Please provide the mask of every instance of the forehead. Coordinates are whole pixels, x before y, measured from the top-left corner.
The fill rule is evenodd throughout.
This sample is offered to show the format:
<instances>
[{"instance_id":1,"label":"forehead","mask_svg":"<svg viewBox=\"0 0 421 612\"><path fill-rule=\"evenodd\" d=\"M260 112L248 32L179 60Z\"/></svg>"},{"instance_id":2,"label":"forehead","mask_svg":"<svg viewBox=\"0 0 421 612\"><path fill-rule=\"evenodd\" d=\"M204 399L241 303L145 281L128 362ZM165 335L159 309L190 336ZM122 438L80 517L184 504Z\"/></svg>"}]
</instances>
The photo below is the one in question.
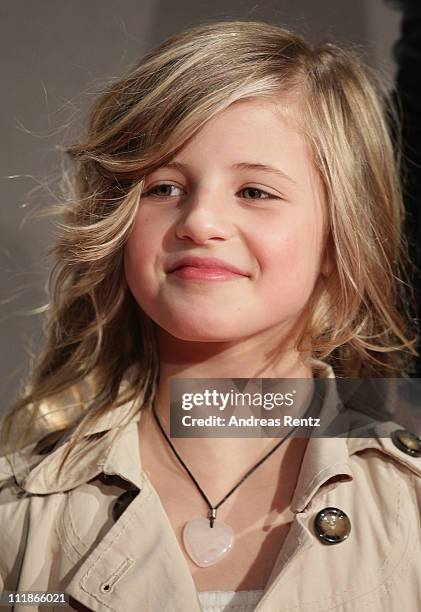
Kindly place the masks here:
<instances>
[{"instance_id":1,"label":"forehead","mask_svg":"<svg viewBox=\"0 0 421 612\"><path fill-rule=\"evenodd\" d=\"M278 101L251 99L237 101L210 119L189 141L179 152L176 157L177 161L195 166L205 163L207 167L223 165L229 167L244 161L251 163L275 166L290 176L297 182L312 182L315 178L311 155L307 142L295 119L296 109L292 104L282 100Z\"/></svg>"}]
</instances>

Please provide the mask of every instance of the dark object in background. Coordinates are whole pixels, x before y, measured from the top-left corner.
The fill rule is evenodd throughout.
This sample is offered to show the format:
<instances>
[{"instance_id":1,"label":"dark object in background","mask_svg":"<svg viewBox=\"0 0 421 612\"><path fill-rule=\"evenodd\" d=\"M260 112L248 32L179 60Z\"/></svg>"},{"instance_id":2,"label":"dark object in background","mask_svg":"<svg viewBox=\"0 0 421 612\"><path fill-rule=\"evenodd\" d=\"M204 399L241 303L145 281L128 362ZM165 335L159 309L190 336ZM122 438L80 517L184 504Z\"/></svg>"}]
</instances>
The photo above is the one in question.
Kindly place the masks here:
<instances>
[{"instance_id":1,"label":"dark object in background","mask_svg":"<svg viewBox=\"0 0 421 612\"><path fill-rule=\"evenodd\" d=\"M400 37L394 45L393 50L393 55L397 65L396 87L392 94L392 101L396 108L402 125L402 178L404 202L407 216L405 226L405 233L408 243L410 256L417 269L412 276L412 281L416 294L416 303L411 310L413 317L420 321L421 300L421 142L421 0L385 0L386 5L402 12L402 20ZM411 376L421 377L421 355L416 362L416 370ZM421 339L416 349L421 354ZM392 139L396 137L391 127Z\"/></svg>"}]
</instances>

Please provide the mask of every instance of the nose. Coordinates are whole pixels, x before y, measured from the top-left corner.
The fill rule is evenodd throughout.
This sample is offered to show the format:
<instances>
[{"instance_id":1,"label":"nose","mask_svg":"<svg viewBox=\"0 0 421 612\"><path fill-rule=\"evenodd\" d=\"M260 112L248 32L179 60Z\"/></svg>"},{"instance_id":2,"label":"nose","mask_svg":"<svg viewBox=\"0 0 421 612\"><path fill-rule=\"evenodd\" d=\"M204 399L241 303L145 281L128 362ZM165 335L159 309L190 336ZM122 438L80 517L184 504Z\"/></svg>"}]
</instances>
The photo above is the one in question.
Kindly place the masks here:
<instances>
[{"instance_id":1,"label":"nose","mask_svg":"<svg viewBox=\"0 0 421 612\"><path fill-rule=\"evenodd\" d=\"M180 217L176 224L175 232L178 239L189 239L196 243L205 243L212 239L219 239L226 240L234 233L234 225L232 217L232 202L228 202L226 195L225 196L215 190L208 189L206 192L202 191L191 195L184 203L181 209Z\"/></svg>"}]
</instances>

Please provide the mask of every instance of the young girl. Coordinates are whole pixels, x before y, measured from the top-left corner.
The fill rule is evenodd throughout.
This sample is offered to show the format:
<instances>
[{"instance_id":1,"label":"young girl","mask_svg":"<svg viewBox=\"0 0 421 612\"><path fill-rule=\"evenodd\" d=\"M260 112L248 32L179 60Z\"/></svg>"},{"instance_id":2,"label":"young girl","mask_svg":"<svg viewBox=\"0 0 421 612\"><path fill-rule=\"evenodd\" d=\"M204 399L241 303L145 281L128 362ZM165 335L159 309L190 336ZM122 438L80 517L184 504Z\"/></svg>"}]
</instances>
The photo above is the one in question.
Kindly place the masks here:
<instances>
[{"instance_id":1,"label":"young girl","mask_svg":"<svg viewBox=\"0 0 421 612\"><path fill-rule=\"evenodd\" d=\"M316 412L321 418L338 405L334 377L399 377L409 371L414 344L403 295L402 199L379 84L353 53L328 43L314 48L288 30L263 22L211 22L170 38L100 96L91 113L85 141L70 147L72 195L65 204L56 245L46 346L21 396L3 420L0 466L0 582L13 610L23 610L22 601L33 601L33 609L56 609L66 593L67 609L160 612L239 611L280 612L421 610L420 544L421 439L391 422L381 436L252 438L170 438L170 379L290 378L331 380ZM44 592L43 605L26 592Z\"/></svg>"}]
</instances>

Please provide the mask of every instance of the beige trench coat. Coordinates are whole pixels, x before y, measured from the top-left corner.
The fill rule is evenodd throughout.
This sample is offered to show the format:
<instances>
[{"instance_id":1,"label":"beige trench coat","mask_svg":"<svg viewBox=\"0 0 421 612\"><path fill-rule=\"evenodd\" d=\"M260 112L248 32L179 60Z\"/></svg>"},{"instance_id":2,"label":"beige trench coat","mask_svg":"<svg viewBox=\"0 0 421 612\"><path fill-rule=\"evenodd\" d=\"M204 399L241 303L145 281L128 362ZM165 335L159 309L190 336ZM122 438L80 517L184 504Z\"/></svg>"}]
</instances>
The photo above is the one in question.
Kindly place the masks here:
<instances>
[{"instance_id":1,"label":"beige trench coat","mask_svg":"<svg viewBox=\"0 0 421 612\"><path fill-rule=\"evenodd\" d=\"M127 404L103 418L79 443L59 484L53 479L69 439L62 440L49 455L35 456L22 452L12 458L20 471L15 481L10 470L10 458L0 457L0 586L7 591L62 591L70 596L70 607L14 607L15 612L63 610L67 609L124 612L201 612L192 575L157 493L140 465L138 430L139 412L134 405ZM291 505L295 518L274 566L257 612L376 612L421 611L421 551L420 542L421 458L411 457L395 446L389 435L400 426L390 422L382 425L381 434L368 438L311 438L307 446ZM315 516L322 508L333 506L345 511L352 523L349 538L335 545L326 545L318 538L313 525ZM117 498L127 489L141 490L117 520L113 520L113 508ZM332 393L324 401L322 410L326 413L336 403ZM229 554L225 560L229 570Z\"/></svg>"}]
</instances>

